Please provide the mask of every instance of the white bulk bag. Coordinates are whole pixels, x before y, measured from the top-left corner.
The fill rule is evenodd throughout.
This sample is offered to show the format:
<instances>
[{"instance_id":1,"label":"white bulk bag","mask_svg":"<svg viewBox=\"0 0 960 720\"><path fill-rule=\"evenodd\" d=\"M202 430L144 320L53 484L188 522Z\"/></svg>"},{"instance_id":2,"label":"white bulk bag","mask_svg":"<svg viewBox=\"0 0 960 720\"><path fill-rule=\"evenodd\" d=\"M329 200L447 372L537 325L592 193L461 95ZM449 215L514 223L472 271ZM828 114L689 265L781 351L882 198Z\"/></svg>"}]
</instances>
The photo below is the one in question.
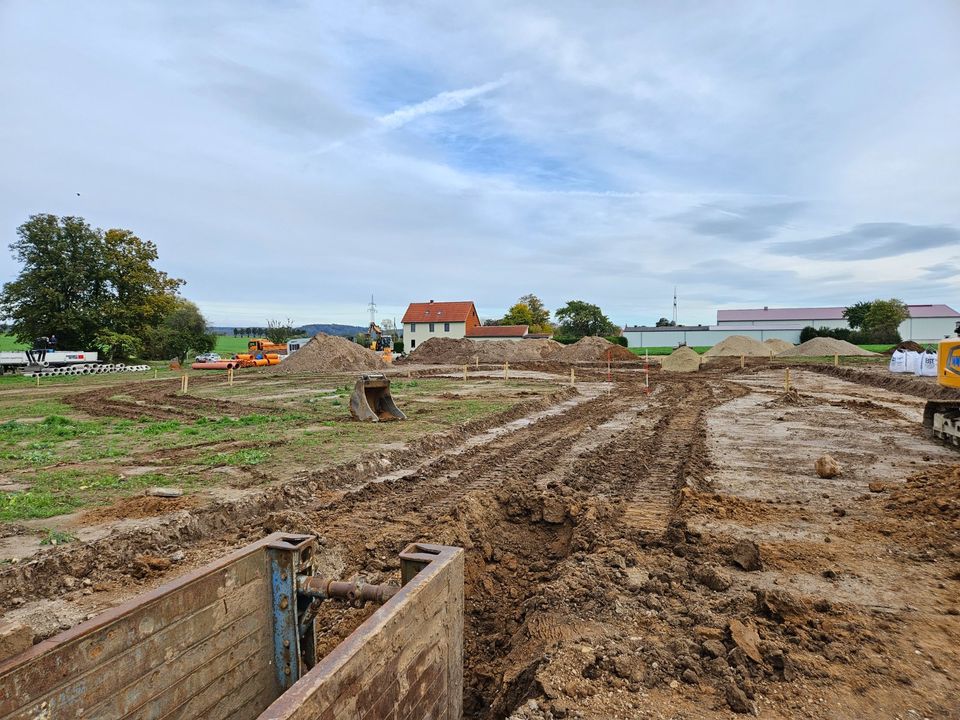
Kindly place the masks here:
<instances>
[{"instance_id":1,"label":"white bulk bag","mask_svg":"<svg viewBox=\"0 0 960 720\"><path fill-rule=\"evenodd\" d=\"M920 353L909 350L905 352L905 372L910 373L916 373L920 360Z\"/></svg>"},{"instance_id":2,"label":"white bulk bag","mask_svg":"<svg viewBox=\"0 0 960 720\"><path fill-rule=\"evenodd\" d=\"M936 352L929 352L929 351L922 354L917 374L923 376L936 377L938 373L938 357Z\"/></svg>"},{"instance_id":3,"label":"white bulk bag","mask_svg":"<svg viewBox=\"0 0 960 720\"><path fill-rule=\"evenodd\" d=\"M895 350L891 357L889 364L889 371L893 373L902 373L906 372L906 354L901 350Z\"/></svg>"}]
</instances>

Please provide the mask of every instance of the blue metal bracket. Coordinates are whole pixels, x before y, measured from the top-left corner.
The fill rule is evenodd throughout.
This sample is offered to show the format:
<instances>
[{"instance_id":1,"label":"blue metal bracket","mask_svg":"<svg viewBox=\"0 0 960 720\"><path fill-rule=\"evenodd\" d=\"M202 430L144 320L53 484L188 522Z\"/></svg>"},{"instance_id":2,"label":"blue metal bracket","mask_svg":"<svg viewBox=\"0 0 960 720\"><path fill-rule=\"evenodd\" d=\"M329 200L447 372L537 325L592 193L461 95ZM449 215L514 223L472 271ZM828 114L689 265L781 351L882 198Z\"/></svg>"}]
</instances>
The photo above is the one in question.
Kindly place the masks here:
<instances>
[{"instance_id":1,"label":"blue metal bracket","mask_svg":"<svg viewBox=\"0 0 960 720\"><path fill-rule=\"evenodd\" d=\"M312 632L301 638L299 632L299 617L309 603L309 598L302 598L298 595L296 586L298 574L312 574L313 562L316 546L315 537L308 535L288 535L267 546L272 605L275 676L280 694L290 688L315 662L315 644Z\"/></svg>"}]
</instances>

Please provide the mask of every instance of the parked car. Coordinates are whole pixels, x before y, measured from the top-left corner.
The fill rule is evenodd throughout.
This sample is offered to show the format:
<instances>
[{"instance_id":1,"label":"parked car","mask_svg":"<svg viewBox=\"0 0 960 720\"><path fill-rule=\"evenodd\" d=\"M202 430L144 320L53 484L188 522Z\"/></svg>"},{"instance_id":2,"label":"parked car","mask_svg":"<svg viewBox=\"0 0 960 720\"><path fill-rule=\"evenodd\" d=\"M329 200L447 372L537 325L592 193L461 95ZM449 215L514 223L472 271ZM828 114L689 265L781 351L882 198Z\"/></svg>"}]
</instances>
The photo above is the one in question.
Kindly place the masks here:
<instances>
[{"instance_id":1,"label":"parked car","mask_svg":"<svg viewBox=\"0 0 960 720\"><path fill-rule=\"evenodd\" d=\"M195 361L199 363L212 362L217 362L221 360L221 356L219 354L211 352L207 352L196 356Z\"/></svg>"}]
</instances>

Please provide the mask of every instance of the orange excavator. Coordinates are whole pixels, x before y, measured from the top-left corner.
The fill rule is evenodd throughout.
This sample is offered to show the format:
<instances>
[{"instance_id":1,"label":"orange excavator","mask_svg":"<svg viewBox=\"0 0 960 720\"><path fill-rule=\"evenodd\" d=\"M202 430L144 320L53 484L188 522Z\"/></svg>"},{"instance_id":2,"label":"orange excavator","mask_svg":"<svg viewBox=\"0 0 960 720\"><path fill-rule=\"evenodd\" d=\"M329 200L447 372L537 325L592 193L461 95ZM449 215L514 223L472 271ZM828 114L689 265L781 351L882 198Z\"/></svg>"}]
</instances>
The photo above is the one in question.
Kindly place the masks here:
<instances>
[{"instance_id":1,"label":"orange excavator","mask_svg":"<svg viewBox=\"0 0 960 720\"><path fill-rule=\"evenodd\" d=\"M240 367L253 367L275 365L281 363L281 355L287 355L287 343L274 343L264 338L254 338L248 341L248 352L236 354L236 360L240 363Z\"/></svg>"}]
</instances>

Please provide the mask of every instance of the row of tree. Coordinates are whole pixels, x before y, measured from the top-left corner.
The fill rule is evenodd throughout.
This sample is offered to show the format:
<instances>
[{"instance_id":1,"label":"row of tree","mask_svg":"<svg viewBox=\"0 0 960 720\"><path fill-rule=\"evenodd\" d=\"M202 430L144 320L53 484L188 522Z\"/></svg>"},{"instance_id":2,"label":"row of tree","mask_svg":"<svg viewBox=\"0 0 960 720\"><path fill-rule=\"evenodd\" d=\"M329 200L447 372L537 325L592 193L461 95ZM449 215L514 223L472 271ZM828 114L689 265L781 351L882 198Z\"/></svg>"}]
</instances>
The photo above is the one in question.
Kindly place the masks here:
<instances>
[{"instance_id":1,"label":"row of tree","mask_svg":"<svg viewBox=\"0 0 960 720\"><path fill-rule=\"evenodd\" d=\"M556 323L552 322L550 312L535 294L528 294L521 297L507 312L502 318L484 321L484 325L528 325L530 333L541 333L552 334L559 342L572 342L586 336L615 336L620 334L620 330L603 312L599 306L580 300L571 300L554 312Z\"/></svg>"},{"instance_id":2,"label":"row of tree","mask_svg":"<svg viewBox=\"0 0 960 720\"><path fill-rule=\"evenodd\" d=\"M815 337L830 337L858 344L888 344L899 343L902 339L899 333L899 326L910 317L908 306L900 299L893 298L886 300L862 301L848 307L843 311L843 316L847 321L849 328L804 327L801 332L800 341L804 342Z\"/></svg>"},{"instance_id":3,"label":"row of tree","mask_svg":"<svg viewBox=\"0 0 960 720\"><path fill-rule=\"evenodd\" d=\"M17 278L5 284L0 292L0 316L6 318L11 333L21 342L32 343L36 338L56 335L59 349L100 350L108 360L136 357L185 359L189 353L212 350L215 340L197 306L178 294L184 283L153 266L158 257L156 244L142 239L129 230L92 228L83 218L35 214L17 229L17 238L9 247L22 268Z\"/></svg>"}]
</instances>

